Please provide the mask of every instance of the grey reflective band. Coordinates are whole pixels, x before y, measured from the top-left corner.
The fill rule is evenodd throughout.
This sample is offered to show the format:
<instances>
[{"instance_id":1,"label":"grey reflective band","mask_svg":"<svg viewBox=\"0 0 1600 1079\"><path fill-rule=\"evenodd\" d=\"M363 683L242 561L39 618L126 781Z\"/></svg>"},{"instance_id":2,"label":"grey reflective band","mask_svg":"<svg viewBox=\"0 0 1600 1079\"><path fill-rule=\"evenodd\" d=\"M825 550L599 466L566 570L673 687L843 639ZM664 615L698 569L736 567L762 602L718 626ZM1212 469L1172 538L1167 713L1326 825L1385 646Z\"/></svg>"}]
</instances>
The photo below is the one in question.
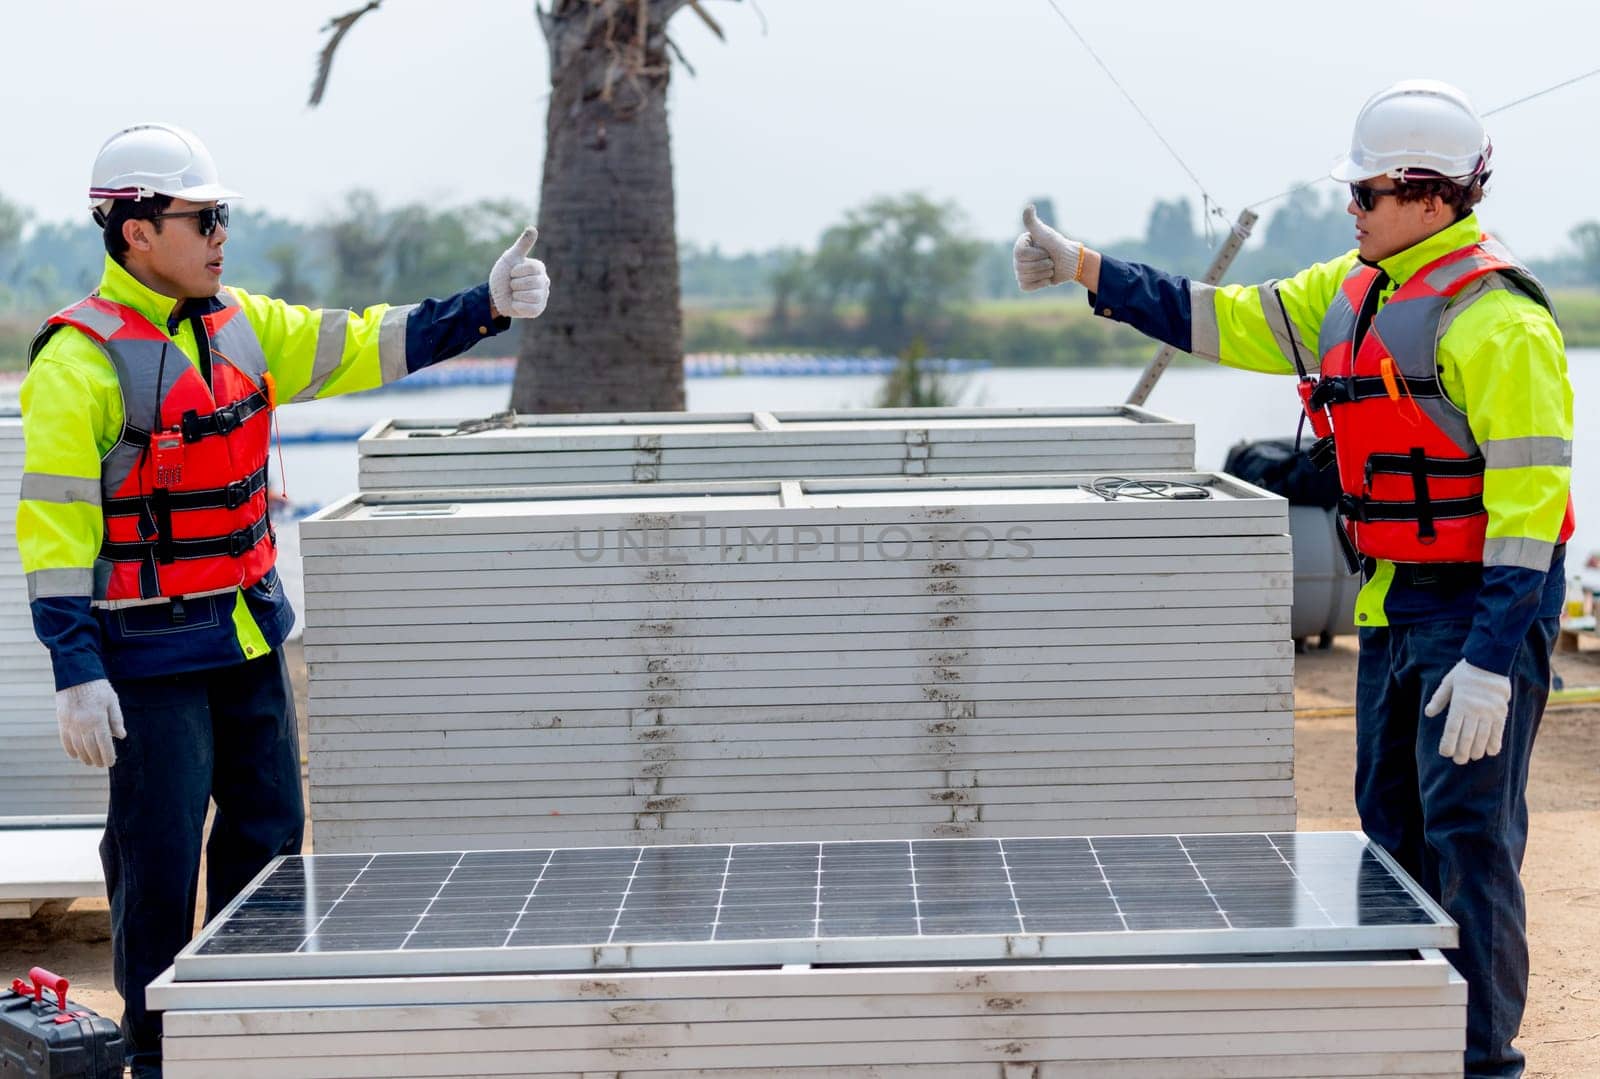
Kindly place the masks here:
<instances>
[{"instance_id":1,"label":"grey reflective band","mask_svg":"<svg viewBox=\"0 0 1600 1079\"><path fill-rule=\"evenodd\" d=\"M1337 290L1329 307L1324 316L1319 336L1317 361L1320 369L1321 360L1338 345L1352 342L1357 318L1356 312L1342 287ZM1353 355L1349 365L1353 369Z\"/></svg>"},{"instance_id":2,"label":"grey reflective band","mask_svg":"<svg viewBox=\"0 0 1600 1079\"><path fill-rule=\"evenodd\" d=\"M324 309L321 313L312 372L308 385L293 397L294 402L312 399L323 389L329 379L339 368L343 360L350 314L347 310ZM380 330L380 354L382 349Z\"/></svg>"},{"instance_id":3,"label":"grey reflective band","mask_svg":"<svg viewBox=\"0 0 1600 1079\"><path fill-rule=\"evenodd\" d=\"M1191 342L1189 353L1214 361L1220 361L1220 332L1217 319L1214 296L1217 289L1203 283L1190 281L1190 301L1191 309L1190 322Z\"/></svg>"},{"instance_id":4,"label":"grey reflective band","mask_svg":"<svg viewBox=\"0 0 1600 1079\"><path fill-rule=\"evenodd\" d=\"M1525 437L1512 439L1499 439L1485 442L1482 446L1486 469L1510 469L1540 466L1571 467L1572 447L1570 441L1554 437Z\"/></svg>"},{"instance_id":5,"label":"grey reflective band","mask_svg":"<svg viewBox=\"0 0 1600 1079\"><path fill-rule=\"evenodd\" d=\"M1485 256L1476 254L1448 264L1431 271L1424 280L1429 287L1439 292L1448 292L1459 280L1495 263Z\"/></svg>"},{"instance_id":6,"label":"grey reflective band","mask_svg":"<svg viewBox=\"0 0 1600 1079\"><path fill-rule=\"evenodd\" d=\"M259 386L269 368L256 333L246 314L241 313L230 317L212 336L212 348L214 353L220 353L229 363Z\"/></svg>"},{"instance_id":7,"label":"grey reflective band","mask_svg":"<svg viewBox=\"0 0 1600 1079\"><path fill-rule=\"evenodd\" d=\"M21 496L23 500L63 504L82 503L100 505L102 496L100 477L87 478L41 473L25 472L21 481Z\"/></svg>"},{"instance_id":8,"label":"grey reflective band","mask_svg":"<svg viewBox=\"0 0 1600 1079\"><path fill-rule=\"evenodd\" d=\"M386 384L402 379L408 372L406 353L406 329L409 316L415 305L392 306L385 312L380 322L378 346L381 383Z\"/></svg>"},{"instance_id":9,"label":"grey reflective band","mask_svg":"<svg viewBox=\"0 0 1600 1079\"><path fill-rule=\"evenodd\" d=\"M26 580L30 602L44 598L91 598L94 585L94 572L92 568L42 570L26 573Z\"/></svg>"},{"instance_id":10,"label":"grey reflective band","mask_svg":"<svg viewBox=\"0 0 1600 1079\"><path fill-rule=\"evenodd\" d=\"M1460 291L1449 304L1441 320L1437 335L1438 340L1442 341L1448 333L1455 320L1467 311L1474 302L1489 292L1499 290L1509 290L1510 286L1498 273L1491 273L1477 279Z\"/></svg>"},{"instance_id":11,"label":"grey reflective band","mask_svg":"<svg viewBox=\"0 0 1600 1079\"><path fill-rule=\"evenodd\" d=\"M1303 346L1297 335L1297 329L1287 319L1286 310L1278 290L1279 281L1271 280L1261 285L1256 286L1265 320L1283 358L1294 365L1297 374L1303 364L1307 373L1317 373L1320 369L1320 357L1311 349Z\"/></svg>"},{"instance_id":12,"label":"grey reflective band","mask_svg":"<svg viewBox=\"0 0 1600 1079\"><path fill-rule=\"evenodd\" d=\"M1545 573L1550 569L1554 555L1556 543L1526 538L1490 538L1485 540L1483 562L1485 566L1501 566L1521 568Z\"/></svg>"},{"instance_id":13,"label":"grey reflective band","mask_svg":"<svg viewBox=\"0 0 1600 1079\"><path fill-rule=\"evenodd\" d=\"M104 312L86 303L74 311L71 316L73 321L88 329L103 340L108 339L123 327L123 320L112 314Z\"/></svg>"},{"instance_id":14,"label":"grey reflective band","mask_svg":"<svg viewBox=\"0 0 1600 1079\"><path fill-rule=\"evenodd\" d=\"M1491 237L1480 241L1479 247L1491 257L1516 266L1522 265L1508 247L1498 240Z\"/></svg>"}]
</instances>

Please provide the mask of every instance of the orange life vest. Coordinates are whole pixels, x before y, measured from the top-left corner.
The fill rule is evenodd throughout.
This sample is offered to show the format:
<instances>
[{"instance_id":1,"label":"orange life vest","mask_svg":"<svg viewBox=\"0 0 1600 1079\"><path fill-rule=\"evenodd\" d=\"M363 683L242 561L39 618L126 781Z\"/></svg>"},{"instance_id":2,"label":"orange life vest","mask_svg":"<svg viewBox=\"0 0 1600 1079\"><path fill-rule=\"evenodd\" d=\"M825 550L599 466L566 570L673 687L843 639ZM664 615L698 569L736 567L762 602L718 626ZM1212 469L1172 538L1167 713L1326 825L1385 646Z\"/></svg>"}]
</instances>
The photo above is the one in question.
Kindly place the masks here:
<instances>
[{"instance_id":1,"label":"orange life vest","mask_svg":"<svg viewBox=\"0 0 1600 1079\"><path fill-rule=\"evenodd\" d=\"M1541 284L1498 243L1484 236L1478 243L1453 251L1417 270L1379 309L1379 269L1359 263L1344 280L1320 327L1321 372L1309 394L1308 411L1328 410L1342 493L1340 511L1348 538L1362 555L1405 563L1483 562L1487 517L1483 502L1485 461L1464 413L1448 398L1440 382L1436 354L1441 324L1451 300L1483 276L1498 272L1514 287L1549 309L1550 301ZM1574 516L1570 498L1558 542L1565 542L1573 532Z\"/></svg>"},{"instance_id":2,"label":"orange life vest","mask_svg":"<svg viewBox=\"0 0 1600 1079\"><path fill-rule=\"evenodd\" d=\"M272 389L264 353L252 326L228 293L222 292L223 309L200 317L211 347L211 385L164 333L131 307L92 296L52 316L35 339L30 354L35 357L51 334L63 326L73 326L100 346L117 372L125 418L119 439L102 460L101 487L105 533L94 576L94 600L105 602L205 594L253 585L275 565L275 543L268 516L267 477Z\"/></svg>"}]
</instances>

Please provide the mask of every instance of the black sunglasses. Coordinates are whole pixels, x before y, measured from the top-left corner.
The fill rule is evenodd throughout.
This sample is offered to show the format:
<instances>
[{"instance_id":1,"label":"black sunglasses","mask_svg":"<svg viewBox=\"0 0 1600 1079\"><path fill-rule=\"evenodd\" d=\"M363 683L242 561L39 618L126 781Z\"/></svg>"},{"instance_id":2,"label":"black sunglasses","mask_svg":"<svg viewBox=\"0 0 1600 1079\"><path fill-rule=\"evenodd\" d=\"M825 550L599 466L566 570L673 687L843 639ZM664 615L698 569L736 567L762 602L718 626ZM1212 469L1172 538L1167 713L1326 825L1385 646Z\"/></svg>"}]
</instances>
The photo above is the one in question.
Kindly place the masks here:
<instances>
[{"instance_id":1,"label":"black sunglasses","mask_svg":"<svg viewBox=\"0 0 1600 1079\"><path fill-rule=\"evenodd\" d=\"M1352 182L1349 186L1352 199L1363 212L1372 212L1380 198L1397 194L1399 188L1376 189Z\"/></svg>"},{"instance_id":2,"label":"black sunglasses","mask_svg":"<svg viewBox=\"0 0 1600 1079\"><path fill-rule=\"evenodd\" d=\"M201 236L210 236L220 224L225 229L229 224L229 209L227 204L221 203L192 212L164 212L151 215L149 220L158 220L168 218L196 218L198 230Z\"/></svg>"}]
</instances>

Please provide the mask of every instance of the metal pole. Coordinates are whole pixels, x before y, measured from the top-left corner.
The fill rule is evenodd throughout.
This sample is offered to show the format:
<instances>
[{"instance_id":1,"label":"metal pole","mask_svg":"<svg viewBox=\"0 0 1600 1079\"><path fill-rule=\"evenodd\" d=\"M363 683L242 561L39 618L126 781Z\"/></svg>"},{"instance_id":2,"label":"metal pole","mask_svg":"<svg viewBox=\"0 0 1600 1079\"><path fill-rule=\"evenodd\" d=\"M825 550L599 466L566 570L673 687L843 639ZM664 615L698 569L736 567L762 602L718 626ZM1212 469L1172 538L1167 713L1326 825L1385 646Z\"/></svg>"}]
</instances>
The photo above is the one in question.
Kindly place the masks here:
<instances>
[{"instance_id":1,"label":"metal pole","mask_svg":"<svg viewBox=\"0 0 1600 1079\"><path fill-rule=\"evenodd\" d=\"M1242 212L1201 280L1209 286L1218 284L1250 233L1258 218L1254 211L1247 209ZM1171 362L1177 350L1172 345L1163 345L1143 373L1126 402L1131 405L1144 405L1159 379Z\"/></svg>"}]
</instances>

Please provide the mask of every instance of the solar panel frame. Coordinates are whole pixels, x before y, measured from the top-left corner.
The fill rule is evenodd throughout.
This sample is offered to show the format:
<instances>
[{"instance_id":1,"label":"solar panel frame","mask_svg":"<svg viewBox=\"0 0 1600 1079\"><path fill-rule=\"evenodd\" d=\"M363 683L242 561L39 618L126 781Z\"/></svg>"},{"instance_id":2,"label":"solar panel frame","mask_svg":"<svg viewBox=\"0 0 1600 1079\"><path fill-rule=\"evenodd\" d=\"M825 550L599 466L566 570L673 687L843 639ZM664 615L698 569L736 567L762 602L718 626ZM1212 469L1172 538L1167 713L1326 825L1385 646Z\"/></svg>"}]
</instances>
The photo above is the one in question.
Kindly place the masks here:
<instances>
[{"instance_id":1,"label":"solar panel frame","mask_svg":"<svg viewBox=\"0 0 1600 1079\"><path fill-rule=\"evenodd\" d=\"M1456 926L1381 850L1358 833L1257 833L1231 836L1165 835L574 848L383 855L328 855L276 860L178 956L174 967L179 981L711 967L811 963L958 962L1454 947ZM1265 885L1290 885L1297 913L1305 892L1325 924L1238 925L1246 900ZM1338 886L1381 868L1383 888L1365 898L1397 912L1384 924L1340 923L1329 908ZM1208 877L1201 864L1254 843L1260 860L1230 869L1226 879ZM407 947L431 916L452 927L425 938L423 947ZM731 886L741 856L756 883L776 887ZM751 936L717 940L719 926L750 925ZM460 946L502 932L506 943L495 947ZM1328 884L1314 876L1342 859L1347 863ZM557 861L582 868L576 875L548 874ZM663 900L654 906L633 906L635 891ZM289 927L311 919L323 939ZM278 951L260 951L266 939L278 940Z\"/></svg>"},{"instance_id":2,"label":"solar panel frame","mask_svg":"<svg viewBox=\"0 0 1600 1079\"><path fill-rule=\"evenodd\" d=\"M471 1005L513 1000L550 1004L596 1002L646 996L660 1000L807 998L911 993L945 997L979 989L1003 996L1029 992L1028 982L1043 965L1020 962L1000 964L741 967L580 972L582 991L575 993L571 973L500 973L489 979L455 975L422 975L402 978L304 977L229 979L179 979L175 965L167 968L149 987L151 1007L165 1010L210 1008L273 1009L301 1006L320 1009L347 1009L361 1006L400 1007L442 1000ZM1374 965L1387 973L1395 990L1435 988L1460 979L1435 948L1301 954L1285 953L1205 957L1220 961L1215 968L1196 962L1193 956L1159 956L1048 965L1071 981L1071 991L1102 995L1158 989L1162 992L1205 993L1216 988L1218 970L1228 973L1230 987L1271 994L1303 988L1306 967L1318 967L1315 985L1337 992L1370 990ZM786 985L776 993L750 975L777 975Z\"/></svg>"},{"instance_id":3,"label":"solar panel frame","mask_svg":"<svg viewBox=\"0 0 1600 1079\"><path fill-rule=\"evenodd\" d=\"M363 473L387 457L464 458L511 452L532 460L547 455L571 456L588 452L625 452L647 465L696 449L748 451L763 446L788 447L802 453L806 447L849 446L858 453L874 451L913 455L933 448L998 442L1065 443L1070 453L1085 443L1147 444L1165 451L1175 467L1193 464L1193 425L1128 405L1026 409L945 409L675 414L659 413L517 418L515 426L462 435L449 434L462 421L401 419L377 422L358 442Z\"/></svg>"},{"instance_id":4,"label":"solar panel frame","mask_svg":"<svg viewBox=\"0 0 1600 1079\"><path fill-rule=\"evenodd\" d=\"M732 523L749 528L791 525L811 511L827 511L828 524L844 527L906 524L903 510L926 509L929 527L999 520L1007 522L1185 520L1225 518L1258 525L1264 534L1284 534L1285 509L1281 498L1220 472L1167 471L1140 473L1140 479L1199 484L1212 494L1207 500L1104 500L1086 490L1099 473L1069 472L1044 474L720 482L647 485L630 484L377 491L349 495L302 522L302 537L327 538L487 535L549 532L569 536L574 528L618 524L633 529L698 528L713 515L733 517ZM507 503L519 504L514 517L504 514Z\"/></svg>"}]
</instances>

